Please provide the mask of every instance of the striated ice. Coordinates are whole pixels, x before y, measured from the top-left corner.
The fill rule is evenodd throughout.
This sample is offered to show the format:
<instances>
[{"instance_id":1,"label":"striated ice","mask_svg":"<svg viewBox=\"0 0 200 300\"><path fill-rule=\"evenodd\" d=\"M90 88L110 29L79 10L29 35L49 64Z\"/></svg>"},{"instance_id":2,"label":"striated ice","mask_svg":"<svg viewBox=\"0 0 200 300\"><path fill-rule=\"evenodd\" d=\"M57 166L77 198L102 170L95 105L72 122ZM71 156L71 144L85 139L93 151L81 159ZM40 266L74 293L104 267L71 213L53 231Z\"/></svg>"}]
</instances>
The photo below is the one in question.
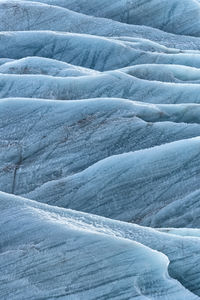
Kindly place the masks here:
<instances>
[{"instance_id":1,"label":"striated ice","mask_svg":"<svg viewBox=\"0 0 200 300\"><path fill-rule=\"evenodd\" d=\"M0 0L0 300L115 300L198 300L200 295L200 109L200 0L86 0Z\"/></svg>"},{"instance_id":2,"label":"striated ice","mask_svg":"<svg viewBox=\"0 0 200 300\"><path fill-rule=\"evenodd\" d=\"M45 299L114 299L169 299L173 300L180 299L198 299L200 298L185 288L176 280L169 276L167 268L169 261L165 255L133 240L131 237L125 237L129 225L121 224L123 231L118 233L117 225L120 229L120 224L110 222L103 219L63 210L38 204L29 200L2 193L0 193L0 201L1 215L0 224L2 246L0 259L1 265L0 280L1 278L0 295L2 299ZM160 236L161 243L168 238L176 246L181 238L175 238L169 235L151 232L156 238ZM138 232L143 229L133 227L133 231ZM200 242L198 238L195 245Z\"/></svg>"}]
</instances>

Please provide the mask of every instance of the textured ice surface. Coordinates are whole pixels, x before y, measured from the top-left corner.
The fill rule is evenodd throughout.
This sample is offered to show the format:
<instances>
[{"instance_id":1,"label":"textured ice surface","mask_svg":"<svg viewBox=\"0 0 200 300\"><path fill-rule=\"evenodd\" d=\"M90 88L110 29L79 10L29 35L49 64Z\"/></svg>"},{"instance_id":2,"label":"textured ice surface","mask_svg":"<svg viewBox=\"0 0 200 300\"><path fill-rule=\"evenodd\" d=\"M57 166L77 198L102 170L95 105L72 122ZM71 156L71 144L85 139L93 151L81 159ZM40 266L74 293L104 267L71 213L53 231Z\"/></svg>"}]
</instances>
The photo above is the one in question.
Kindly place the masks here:
<instances>
[{"instance_id":1,"label":"textured ice surface","mask_svg":"<svg viewBox=\"0 0 200 300\"><path fill-rule=\"evenodd\" d=\"M200 1L196 0L50 0L23 1L19 0L1 0L0 5L0 300L56 300L108 300L112 299L131 300L193 300L200 298L200 123Z\"/></svg>"},{"instance_id":2,"label":"textured ice surface","mask_svg":"<svg viewBox=\"0 0 200 300\"><path fill-rule=\"evenodd\" d=\"M94 213L108 217L156 227L164 226L176 226L176 211L183 201L187 209L184 222L186 227L194 219L199 221L198 210L199 206L196 202L196 197L188 195L199 188L199 165L200 141L199 137L194 139L181 140L152 148L110 157L99 162L79 173L59 180L55 180L45 184L27 195L28 198L37 199L51 204ZM57 191L55 196L52 191ZM184 212L181 217L184 218Z\"/></svg>"},{"instance_id":3,"label":"textured ice surface","mask_svg":"<svg viewBox=\"0 0 200 300\"><path fill-rule=\"evenodd\" d=\"M136 65L119 70L124 72L129 75L146 80L166 82L183 83L194 83L199 84L200 82L200 71L198 68L194 68L185 66L168 64L143 64L139 65Z\"/></svg>"},{"instance_id":4,"label":"textured ice surface","mask_svg":"<svg viewBox=\"0 0 200 300\"><path fill-rule=\"evenodd\" d=\"M2 61L0 68L0 73L3 74L19 74L24 75L22 74L48 75L60 77L75 77L87 75L94 75L98 74L98 71L77 66L69 64L59 61L51 59L44 58L38 57L27 57L22 59L14 60Z\"/></svg>"},{"instance_id":5,"label":"textured ice surface","mask_svg":"<svg viewBox=\"0 0 200 300\"><path fill-rule=\"evenodd\" d=\"M200 105L154 105L116 99L97 99L77 101L52 101L33 99L1 99L0 104L1 135L0 152L1 167L0 174L0 189L10 193L22 194L27 193L47 182L55 188L54 180L59 180L84 170L93 164L107 157L132 151L139 150L179 140L200 136ZM57 184L56 194L48 188L50 194L43 201L50 201L52 196L57 206L60 193L67 195L69 191L64 184ZM117 170L109 170L108 177L112 177ZM70 207L69 203L63 197L63 206ZM106 185L111 185L101 178L99 174L99 181ZM127 168L122 164L127 161L122 157L122 162L121 168ZM132 171L135 177L138 170L134 167ZM187 139L182 142L187 144ZM86 193L85 197L91 195ZM72 205L77 205L75 201ZM134 156L134 152L130 155Z\"/></svg>"},{"instance_id":6,"label":"textured ice surface","mask_svg":"<svg viewBox=\"0 0 200 300\"><path fill-rule=\"evenodd\" d=\"M169 64L187 65L193 67L200 67L200 50L183 50L166 47L146 39L140 38L124 39L105 37L95 35L46 31L13 31L11 32L1 32L0 37L2 42L0 45L0 53L1 57L16 59L22 58L26 56L37 56L51 58L61 61L101 71L116 69L132 65L146 63Z\"/></svg>"},{"instance_id":7,"label":"textured ice surface","mask_svg":"<svg viewBox=\"0 0 200 300\"><path fill-rule=\"evenodd\" d=\"M114 98L121 98L144 102L159 104L194 103L200 104L200 85L191 83L177 83L150 81L131 76L119 71L112 71L99 73L94 76L89 75L83 76L73 77L74 71L72 70L68 77L58 77L36 74L0 74L0 98L15 97L38 98L60 100L74 100L105 97ZM40 67L38 72L42 71Z\"/></svg>"},{"instance_id":8,"label":"textured ice surface","mask_svg":"<svg viewBox=\"0 0 200 300\"><path fill-rule=\"evenodd\" d=\"M0 199L1 217L0 221L1 241L2 245L0 258L1 282L0 291L1 299L53 299L57 298L66 299L162 299L197 299L199 298L184 288L180 283L169 276L167 270L169 262L166 256L135 241L130 237L126 238L126 224L119 224L95 217L40 205L27 199L18 198L8 194L0 193ZM181 238L177 238L177 242L174 236L152 232L156 239L159 234L163 240L168 239L176 246ZM136 233L146 229L132 227ZM123 230L118 232L117 226ZM197 238L195 246L200 242Z\"/></svg>"},{"instance_id":9,"label":"textured ice surface","mask_svg":"<svg viewBox=\"0 0 200 300\"><path fill-rule=\"evenodd\" d=\"M200 36L200 24L199 20L200 8L200 3L195 0L181 0L183 1L175 0L165 1L153 0L152 1L146 0L143 1L139 0L111 0L107 1L105 0L101 1L97 0L56 0L36 0L44 3L56 5L87 14L116 20L124 23L144 25L161 29L165 31L181 34Z\"/></svg>"}]
</instances>

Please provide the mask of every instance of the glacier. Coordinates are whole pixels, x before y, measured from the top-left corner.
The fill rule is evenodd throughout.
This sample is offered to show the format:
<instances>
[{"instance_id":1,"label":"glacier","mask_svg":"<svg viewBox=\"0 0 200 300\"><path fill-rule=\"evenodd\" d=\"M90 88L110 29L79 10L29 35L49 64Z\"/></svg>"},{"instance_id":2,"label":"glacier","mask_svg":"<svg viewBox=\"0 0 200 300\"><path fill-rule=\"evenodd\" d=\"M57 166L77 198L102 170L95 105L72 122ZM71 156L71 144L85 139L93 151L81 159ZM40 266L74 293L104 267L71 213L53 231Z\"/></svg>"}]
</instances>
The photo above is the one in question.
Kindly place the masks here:
<instances>
[{"instance_id":1,"label":"glacier","mask_svg":"<svg viewBox=\"0 0 200 300\"><path fill-rule=\"evenodd\" d=\"M200 81L200 0L108 0L0 0L0 300L7 300L113 300L195 300L200 299Z\"/></svg>"},{"instance_id":2,"label":"glacier","mask_svg":"<svg viewBox=\"0 0 200 300\"><path fill-rule=\"evenodd\" d=\"M133 240L130 235L128 239L126 232L132 231L129 225L116 223L99 217L41 205L29 200L7 194L0 193L0 204L2 215L0 222L3 233L1 241L3 253L0 258L1 264L1 279L0 296L4 297L9 294L12 299L46 299L64 298L75 299L164 299L197 299L199 298L187 290L177 281L169 276L167 269L169 262L165 255ZM171 234L152 232L149 237L153 234L155 241L160 234L163 242L169 238L175 247L182 238L176 239ZM133 236L137 235L143 232L145 240L145 228L133 228ZM187 263L188 258L177 259L178 267L182 262ZM194 240L195 246L200 241ZM18 224L13 220L18 219ZM193 277L193 286L195 281ZM196 280L198 285L198 277Z\"/></svg>"},{"instance_id":3,"label":"glacier","mask_svg":"<svg viewBox=\"0 0 200 300\"><path fill-rule=\"evenodd\" d=\"M200 3L195 0L182 0L181 2L178 0L171 0L171 2L155 0L150 1L146 0L142 1L138 0L111 0L108 2L105 0L100 2L99 0L64 0L60 1L56 0L37 0L38 2L42 2L50 5L54 5L66 8L89 15L92 15L102 17L119 21L123 23L144 25L157 28L167 32L196 36L200 36L199 32L200 28L199 18L200 8ZM184 13L184 18L181 17ZM193 26L190 25L192 22Z\"/></svg>"}]
</instances>

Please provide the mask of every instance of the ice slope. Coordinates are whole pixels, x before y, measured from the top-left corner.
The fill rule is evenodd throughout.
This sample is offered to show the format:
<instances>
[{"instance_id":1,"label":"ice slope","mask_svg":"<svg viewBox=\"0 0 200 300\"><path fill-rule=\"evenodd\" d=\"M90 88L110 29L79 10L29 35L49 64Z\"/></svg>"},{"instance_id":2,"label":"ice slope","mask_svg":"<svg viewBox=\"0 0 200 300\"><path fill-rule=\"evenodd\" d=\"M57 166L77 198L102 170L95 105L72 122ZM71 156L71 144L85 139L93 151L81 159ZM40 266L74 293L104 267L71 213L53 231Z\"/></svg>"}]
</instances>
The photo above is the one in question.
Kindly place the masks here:
<instances>
[{"instance_id":1,"label":"ice slope","mask_svg":"<svg viewBox=\"0 0 200 300\"><path fill-rule=\"evenodd\" d=\"M0 189L9 193L24 194L33 199L75 209L99 214L152 226L183 226L188 227L199 226L198 207L198 201L192 195L192 191L199 188L198 178L199 144L199 139L188 139L200 135L200 128L199 105L153 105L116 99L98 99L66 102L31 99L1 99L0 104L0 131L1 139L0 150L1 173L0 171L1 184ZM141 178L141 161L144 166L145 172ZM143 150L152 146L167 144L159 147ZM140 152L122 153L138 150ZM178 140L183 141L166 144ZM146 209L146 200L149 204Z\"/></svg>"},{"instance_id":2,"label":"ice slope","mask_svg":"<svg viewBox=\"0 0 200 300\"><path fill-rule=\"evenodd\" d=\"M200 235L200 230L196 228L195 229L191 228L161 228L156 230L158 230L158 231L171 234L183 237L198 237L199 239Z\"/></svg>"},{"instance_id":3,"label":"ice slope","mask_svg":"<svg viewBox=\"0 0 200 300\"><path fill-rule=\"evenodd\" d=\"M188 66L161 64L143 64L141 65L137 65L125 68L120 70L120 71L124 72L129 75L139 78L152 81L170 82L179 83L194 83L199 84L200 82L200 71L198 68L186 67Z\"/></svg>"},{"instance_id":4,"label":"ice slope","mask_svg":"<svg viewBox=\"0 0 200 300\"><path fill-rule=\"evenodd\" d=\"M64 299L156 299L162 300L167 299L175 300L180 299L191 300L200 298L186 289L177 281L169 277L167 269L169 262L166 256L143 245L131 239L120 237L109 229L106 220L68 211L58 209L38 204L29 200L2 193L0 193L0 205L1 209L0 230L1 234L0 277L1 281L0 290L1 299L51 299L59 298ZM169 235L156 233L155 236L168 237L176 243L176 239ZM97 223L105 222L105 227L98 228ZM90 224L93 217L94 223ZM111 223L111 227L116 225ZM195 242L199 243L199 239Z\"/></svg>"},{"instance_id":5,"label":"ice slope","mask_svg":"<svg viewBox=\"0 0 200 300\"><path fill-rule=\"evenodd\" d=\"M162 1L158 0L145 0L141 2L141 0L108 0L110 1L102 0L61 0L36 0L40 2L63 7L89 15L116 20L123 23L143 25L158 28L167 32L196 36L200 36L200 23L199 19L200 13L200 3L195 0L169 0L171 1L165 0Z\"/></svg>"},{"instance_id":6,"label":"ice slope","mask_svg":"<svg viewBox=\"0 0 200 300\"><path fill-rule=\"evenodd\" d=\"M196 103L200 103L200 85L191 83L178 83L160 82L141 79L127 74L120 71L112 71L99 73L94 76L89 75L74 77L74 70L68 72L69 77L58 77L36 74L0 74L0 98L15 97L38 98L58 100L74 100L105 97L114 98L122 98L137 101L159 104ZM38 67L38 73L42 72L42 68ZM23 66L19 68L23 71Z\"/></svg>"},{"instance_id":7,"label":"ice slope","mask_svg":"<svg viewBox=\"0 0 200 300\"><path fill-rule=\"evenodd\" d=\"M0 30L3 31L48 30L68 32L86 33L106 36L122 34L123 35L129 35L134 36L134 31L136 36L139 28L118 22L113 21L108 19L96 18L72 11L61 7L34 2L20 1L6 1L2 0L0 3L0 17L1 21L0 26Z\"/></svg>"},{"instance_id":8,"label":"ice slope","mask_svg":"<svg viewBox=\"0 0 200 300\"><path fill-rule=\"evenodd\" d=\"M80 99L98 97L117 97L153 103L182 103L186 102L199 103L199 73L198 68L200 64L200 56L198 51L194 52L188 51L183 52L177 49L170 49L147 40L141 39L132 39L128 42L123 40L103 38L95 36L46 32L23 32L1 33L2 42L0 48L1 59L0 74L0 84L1 88L0 97L34 97L52 99ZM128 65L132 65L124 69L99 73L87 68L89 67L100 71L114 69L123 67ZM67 78L52 78L44 75L50 75L60 77L77 77L77 79ZM26 75L26 77L18 76L7 76L6 74ZM27 74L38 75L34 77L27 76ZM90 77L80 78L83 75L87 75ZM173 82L180 83L175 85L170 83ZM37 55L33 57L26 57L30 55ZM77 65L82 66L88 69L79 67Z\"/></svg>"},{"instance_id":9,"label":"ice slope","mask_svg":"<svg viewBox=\"0 0 200 300\"><path fill-rule=\"evenodd\" d=\"M0 24L0 29L4 31L13 30L50 30L64 31L65 32L84 33L110 37L116 36L121 39L130 40L130 37L135 38L143 38L151 40L170 47L175 47L181 49L194 49L199 50L200 43L199 38L188 36L183 36L171 34L165 32L157 29L145 26L131 25L114 21L110 19L101 18L97 18L82 14L66 9L62 9L57 6L45 5L41 5L40 3L23 1L4 1L2 0L0 4L1 9L0 14L2 22ZM60 0L57 4L61 4Z\"/></svg>"},{"instance_id":10,"label":"ice slope","mask_svg":"<svg viewBox=\"0 0 200 300\"><path fill-rule=\"evenodd\" d=\"M200 229L200 175L200 26L199 22L200 2L196 0L143 0L58 0L25 1L15 0L0 0L0 237L0 300L50 299L76 300L121 299L191 300L200 298Z\"/></svg>"},{"instance_id":11,"label":"ice slope","mask_svg":"<svg viewBox=\"0 0 200 300\"><path fill-rule=\"evenodd\" d=\"M23 194L31 191L49 181L61 179L78 172L82 171L98 161L110 156L147 148L179 140L200 136L200 119L199 115L200 105L152 105L118 99L95 99L79 101L53 101L34 99L15 99L1 99L0 104L0 134L1 138L0 149L0 189L10 193ZM58 190L58 195L63 189L62 184ZM57 197L53 191L51 197ZM63 205L67 205L64 200Z\"/></svg>"},{"instance_id":12,"label":"ice slope","mask_svg":"<svg viewBox=\"0 0 200 300\"><path fill-rule=\"evenodd\" d=\"M65 63L57 60L40 57L34 56L32 57L26 57L21 59L2 62L2 63L0 67L0 74L27 74L44 75L48 75L60 77L75 77L87 75L96 75L100 72L94 70L81 67Z\"/></svg>"},{"instance_id":13,"label":"ice slope","mask_svg":"<svg viewBox=\"0 0 200 300\"><path fill-rule=\"evenodd\" d=\"M81 172L61 179L48 182L42 186L27 194L26 197L51 204L105 216L111 218L141 224L147 226L157 227L170 226L176 227L176 210L182 203L181 199L187 196L187 202L184 198L184 205L187 205L187 213L182 215L184 226L193 226L193 219L196 225L199 219L196 207L199 207L194 198L188 195L199 188L199 178L200 172L199 168L200 152L200 139L198 137L193 139L187 139L166 144L148 149L112 156L100 161ZM169 213L170 205L173 214Z\"/></svg>"},{"instance_id":14,"label":"ice slope","mask_svg":"<svg viewBox=\"0 0 200 300\"><path fill-rule=\"evenodd\" d=\"M188 47L195 47L195 44L199 46L199 40L192 37L185 37L184 39L178 35L177 36L149 27L134 25L130 25L104 18L97 18L86 15L58 6L50 5L29 1L2 1L0 3L0 17L1 21L0 26L0 31L17 30L52 30L68 32L85 33L103 36L125 36L149 38L152 40L158 41L167 45L175 44L178 47L183 47L186 42ZM62 4L60 0L59 3L51 3L57 5Z\"/></svg>"},{"instance_id":15,"label":"ice slope","mask_svg":"<svg viewBox=\"0 0 200 300\"><path fill-rule=\"evenodd\" d=\"M200 66L200 51L194 50L184 50L168 48L159 44L146 39L138 38L126 40L83 34L56 32L50 31L14 31L10 32L0 32L0 37L1 41L0 48L0 58L18 59L30 56L37 56L51 58L68 63L101 71L106 71L125 67L137 64L142 64L146 63L151 64L172 64L189 66L199 68Z\"/></svg>"}]
</instances>

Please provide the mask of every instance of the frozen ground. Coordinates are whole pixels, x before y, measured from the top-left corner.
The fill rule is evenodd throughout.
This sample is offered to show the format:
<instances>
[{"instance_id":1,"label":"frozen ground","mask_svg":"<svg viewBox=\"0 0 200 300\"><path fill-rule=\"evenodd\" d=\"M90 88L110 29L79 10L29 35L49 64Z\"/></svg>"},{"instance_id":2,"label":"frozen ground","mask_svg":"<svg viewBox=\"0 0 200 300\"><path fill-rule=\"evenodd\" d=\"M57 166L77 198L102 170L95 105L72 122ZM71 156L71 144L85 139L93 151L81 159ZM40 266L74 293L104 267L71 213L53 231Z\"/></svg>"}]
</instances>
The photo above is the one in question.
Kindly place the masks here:
<instances>
[{"instance_id":1,"label":"frozen ground","mask_svg":"<svg viewBox=\"0 0 200 300\"><path fill-rule=\"evenodd\" d=\"M131 300L195 300L200 298L200 87L200 1L196 0L50 0L23 1L17 0L1 0L0 5L0 300L53 300L57 299L72 300L108 300L112 299Z\"/></svg>"}]
</instances>

